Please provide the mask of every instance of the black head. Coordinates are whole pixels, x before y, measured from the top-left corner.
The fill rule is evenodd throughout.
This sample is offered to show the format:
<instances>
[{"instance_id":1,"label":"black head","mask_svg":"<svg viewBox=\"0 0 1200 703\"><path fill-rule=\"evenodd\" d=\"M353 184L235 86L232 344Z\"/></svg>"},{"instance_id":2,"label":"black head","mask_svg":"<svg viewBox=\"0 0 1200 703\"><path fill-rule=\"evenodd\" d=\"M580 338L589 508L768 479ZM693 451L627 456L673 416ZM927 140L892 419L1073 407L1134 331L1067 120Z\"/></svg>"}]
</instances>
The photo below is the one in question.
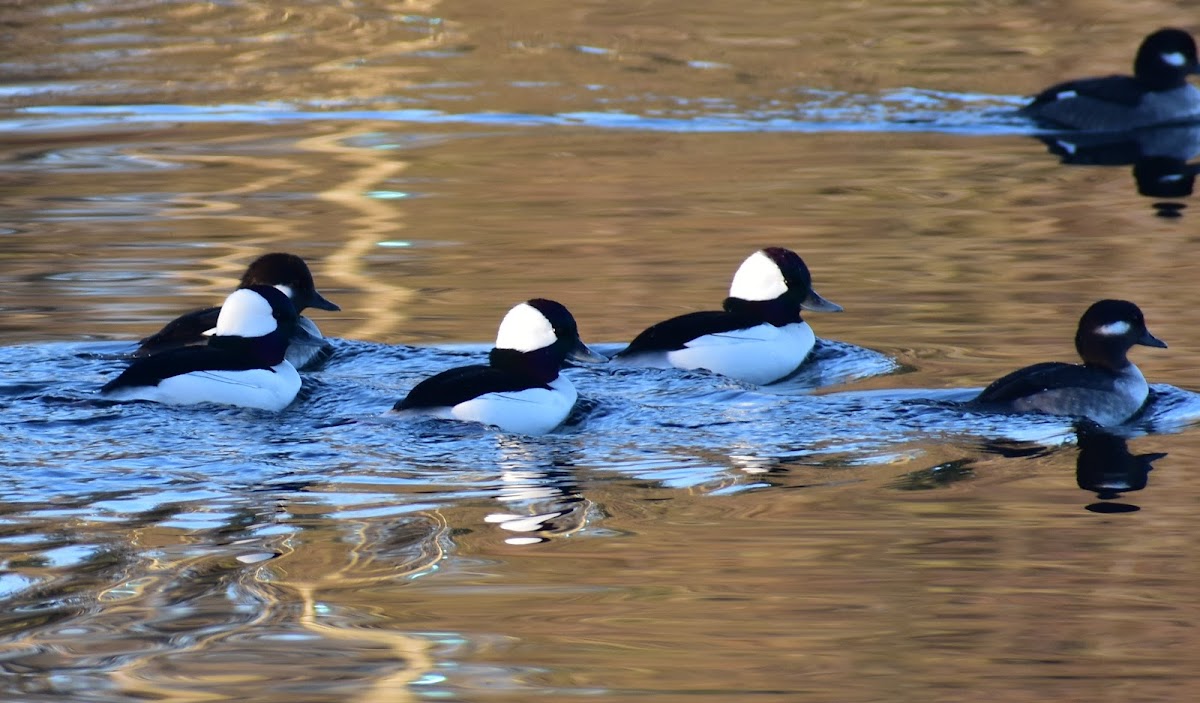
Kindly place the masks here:
<instances>
[{"instance_id":1,"label":"black head","mask_svg":"<svg viewBox=\"0 0 1200 703\"><path fill-rule=\"evenodd\" d=\"M497 336L496 344L490 355L491 365L519 368L546 380L552 380L568 359L579 361L606 361L607 358L589 349L580 338L576 321L566 307L555 301L544 299L531 299L512 308L501 323Z\"/></svg>"},{"instance_id":2,"label":"black head","mask_svg":"<svg viewBox=\"0 0 1200 703\"><path fill-rule=\"evenodd\" d=\"M242 278L239 287L244 288L258 285L286 287L297 311L303 311L307 306L329 311L340 311L340 307L322 296L316 289L312 274L303 259L296 255L285 253L270 253L260 257L249 265Z\"/></svg>"},{"instance_id":3,"label":"black head","mask_svg":"<svg viewBox=\"0 0 1200 703\"><path fill-rule=\"evenodd\" d=\"M1126 355L1131 347L1138 344L1166 349L1166 344L1151 334L1146 326L1142 312L1136 305L1128 301L1107 299L1096 302L1081 317L1075 340L1077 352L1086 364L1118 370L1129 364Z\"/></svg>"},{"instance_id":4,"label":"black head","mask_svg":"<svg viewBox=\"0 0 1200 703\"><path fill-rule=\"evenodd\" d=\"M798 321L801 308L815 311L836 312L842 310L841 306L824 299L812 289L811 275L803 259L791 250L780 247L768 247L753 254L744 261L735 274L724 307L728 311L754 315L776 325Z\"/></svg>"},{"instance_id":5,"label":"black head","mask_svg":"<svg viewBox=\"0 0 1200 703\"><path fill-rule=\"evenodd\" d=\"M1189 33L1181 29L1173 28L1162 28L1151 34L1144 39L1137 53L1134 66L1134 75L1150 88L1156 90L1170 89L1184 84L1187 75L1200 72L1200 63L1197 58L1197 49L1195 41Z\"/></svg>"}]
</instances>

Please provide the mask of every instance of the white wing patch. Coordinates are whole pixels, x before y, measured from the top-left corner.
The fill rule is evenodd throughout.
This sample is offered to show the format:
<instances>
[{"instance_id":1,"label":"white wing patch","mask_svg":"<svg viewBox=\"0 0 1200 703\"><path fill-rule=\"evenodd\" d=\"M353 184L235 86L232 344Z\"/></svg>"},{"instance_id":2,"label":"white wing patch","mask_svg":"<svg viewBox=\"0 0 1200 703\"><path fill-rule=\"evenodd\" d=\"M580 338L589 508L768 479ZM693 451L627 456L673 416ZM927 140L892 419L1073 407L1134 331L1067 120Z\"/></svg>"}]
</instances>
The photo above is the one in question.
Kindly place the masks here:
<instances>
[{"instance_id":1,"label":"white wing patch","mask_svg":"<svg viewBox=\"0 0 1200 703\"><path fill-rule=\"evenodd\" d=\"M1055 95L1055 100L1063 100L1078 97L1078 93L1074 90L1066 90L1060 92Z\"/></svg>"}]
</instances>

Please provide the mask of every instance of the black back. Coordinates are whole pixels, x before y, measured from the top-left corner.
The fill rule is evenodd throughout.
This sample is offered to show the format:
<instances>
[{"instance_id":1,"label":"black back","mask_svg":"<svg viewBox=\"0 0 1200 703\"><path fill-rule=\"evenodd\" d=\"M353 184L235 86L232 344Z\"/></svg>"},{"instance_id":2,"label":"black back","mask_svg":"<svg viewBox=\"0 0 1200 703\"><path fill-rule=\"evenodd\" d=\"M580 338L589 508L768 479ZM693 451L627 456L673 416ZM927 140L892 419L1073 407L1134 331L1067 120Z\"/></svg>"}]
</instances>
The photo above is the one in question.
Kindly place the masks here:
<instances>
[{"instance_id":1,"label":"black back","mask_svg":"<svg viewBox=\"0 0 1200 703\"><path fill-rule=\"evenodd\" d=\"M1009 403L1054 388L1072 388L1105 392L1112 390L1112 379L1114 374L1103 369L1083 365L1060 362L1044 362L1019 369L1008 374L995 381L984 389L973 401L977 403Z\"/></svg>"},{"instance_id":2,"label":"black back","mask_svg":"<svg viewBox=\"0 0 1200 703\"><path fill-rule=\"evenodd\" d=\"M685 348L686 344L692 340L705 335L716 334L749 328L762 323L759 319L740 313L724 311L701 311L678 316L653 325L642 332L624 349L614 355L618 357L642 353L675 351Z\"/></svg>"},{"instance_id":3,"label":"black back","mask_svg":"<svg viewBox=\"0 0 1200 703\"><path fill-rule=\"evenodd\" d=\"M203 333L214 328L220 312L220 307L212 307L185 314L170 322L156 333L140 340L138 349L133 352L133 357L147 357L165 350L190 345L195 345L208 343Z\"/></svg>"},{"instance_id":4,"label":"black back","mask_svg":"<svg viewBox=\"0 0 1200 703\"><path fill-rule=\"evenodd\" d=\"M1132 108L1139 104L1147 89L1145 83L1131 76L1112 75L1104 77L1082 79L1064 82L1050 87L1038 94L1023 110L1034 111L1048 104L1057 102L1059 94L1065 91L1074 91L1079 95Z\"/></svg>"},{"instance_id":5,"label":"black back","mask_svg":"<svg viewBox=\"0 0 1200 703\"><path fill-rule=\"evenodd\" d=\"M549 388L546 384L524 375L487 365L471 365L446 370L420 382L400 401L393 406L393 410L419 409L441 407L450 407L488 393L514 392L535 388Z\"/></svg>"}]
</instances>

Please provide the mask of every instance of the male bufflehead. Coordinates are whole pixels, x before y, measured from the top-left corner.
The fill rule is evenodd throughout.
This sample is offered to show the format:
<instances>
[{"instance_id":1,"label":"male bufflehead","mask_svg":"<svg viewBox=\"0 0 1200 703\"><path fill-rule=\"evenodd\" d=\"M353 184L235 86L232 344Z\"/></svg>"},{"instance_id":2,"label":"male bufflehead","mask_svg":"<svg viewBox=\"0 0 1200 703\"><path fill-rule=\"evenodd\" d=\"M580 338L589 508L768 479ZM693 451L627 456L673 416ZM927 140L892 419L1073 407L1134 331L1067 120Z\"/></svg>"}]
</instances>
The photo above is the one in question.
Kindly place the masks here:
<instances>
[{"instance_id":1,"label":"male bufflehead","mask_svg":"<svg viewBox=\"0 0 1200 703\"><path fill-rule=\"evenodd\" d=\"M395 413L429 415L493 425L511 433L542 434L553 430L567 418L577 399L577 393L571 382L558 374L567 359L582 361L607 361L591 350L580 340L576 322L568 310L559 303L544 299L533 299L511 308L500 324L495 346L489 353L489 364L458 367L437 374L420 382L391 411Z\"/></svg>"},{"instance_id":2,"label":"male bufflehead","mask_svg":"<svg viewBox=\"0 0 1200 703\"><path fill-rule=\"evenodd\" d=\"M1186 82L1188 75L1200 72L1195 41L1187 31L1166 27L1147 36L1140 46L1135 60L1133 76L1117 75L1068 81L1046 89L1018 112L1049 127L1101 131L1121 131L1166 124L1200 121L1200 90Z\"/></svg>"},{"instance_id":3,"label":"male bufflehead","mask_svg":"<svg viewBox=\"0 0 1200 703\"><path fill-rule=\"evenodd\" d=\"M823 298L812 289L810 273L800 256L785 248L771 247L754 253L741 264L734 277L722 311L694 312L660 322L643 331L624 349L613 358L628 364L661 368L706 369L753 384L769 384L788 376L800 366L815 344L814 332L800 317L801 308L814 311L839 312L842 307Z\"/></svg>"},{"instance_id":4,"label":"male bufflehead","mask_svg":"<svg viewBox=\"0 0 1200 703\"><path fill-rule=\"evenodd\" d=\"M215 333L208 337L206 346L185 346L166 350L151 356L134 360L119 376L102 387L101 394L116 400L147 400L170 404L192 404L205 402L280 411L292 402L301 386L301 380L294 366L286 360L285 353L297 319L293 305L285 294L271 286L252 286L236 290L224 301L217 319Z\"/></svg>"},{"instance_id":5,"label":"male bufflehead","mask_svg":"<svg viewBox=\"0 0 1200 703\"><path fill-rule=\"evenodd\" d=\"M277 287L290 299L297 313L309 307L330 311L340 311L340 307L322 296L316 289L311 272L303 259L296 255L284 253L270 253L260 257L250 264L243 275L238 288L260 285ZM158 332L141 340L132 356L141 357L152 355L167 349L204 344L216 324L220 310L219 306L186 313L171 322ZM324 339L315 324L306 317L299 316L288 347L287 358L295 367L300 368L327 358L332 348Z\"/></svg>"},{"instance_id":6,"label":"male bufflehead","mask_svg":"<svg viewBox=\"0 0 1200 703\"><path fill-rule=\"evenodd\" d=\"M1117 425L1129 419L1139 411L1147 400L1149 387L1141 371L1127 359L1127 353L1134 344L1163 348L1168 346L1148 331L1141 311L1134 303L1121 300L1102 300L1093 304L1081 317L1075 340L1076 351L1084 361L1082 365L1054 362L1040 363L1014 371L989 385L970 403L999 410L1022 412L1034 411L1051 414L1085 417L1101 425Z\"/></svg>"}]
</instances>

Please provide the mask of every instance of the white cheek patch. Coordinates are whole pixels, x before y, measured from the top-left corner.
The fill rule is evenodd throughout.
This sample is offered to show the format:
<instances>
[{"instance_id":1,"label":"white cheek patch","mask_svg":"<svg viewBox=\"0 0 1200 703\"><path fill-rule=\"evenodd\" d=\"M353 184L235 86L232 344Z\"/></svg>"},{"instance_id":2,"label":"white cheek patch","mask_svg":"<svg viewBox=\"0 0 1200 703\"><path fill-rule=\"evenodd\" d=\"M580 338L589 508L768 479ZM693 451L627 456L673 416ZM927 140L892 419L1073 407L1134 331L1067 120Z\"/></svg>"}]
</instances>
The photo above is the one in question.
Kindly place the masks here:
<instances>
[{"instance_id":1,"label":"white cheek patch","mask_svg":"<svg viewBox=\"0 0 1200 703\"><path fill-rule=\"evenodd\" d=\"M1171 66L1180 67L1184 66L1187 62L1186 58L1183 53L1179 52L1162 53L1161 56L1163 62Z\"/></svg>"},{"instance_id":2,"label":"white cheek patch","mask_svg":"<svg viewBox=\"0 0 1200 703\"><path fill-rule=\"evenodd\" d=\"M1119 321L1097 327L1095 331L1098 335L1105 336L1122 336L1128 334L1131 329L1131 325L1127 322L1123 321Z\"/></svg>"},{"instance_id":3,"label":"white cheek patch","mask_svg":"<svg viewBox=\"0 0 1200 703\"><path fill-rule=\"evenodd\" d=\"M775 299L788 291L788 286L776 263L760 250L747 258L736 272L730 287L730 296L750 301L766 301Z\"/></svg>"},{"instance_id":4,"label":"white cheek patch","mask_svg":"<svg viewBox=\"0 0 1200 703\"><path fill-rule=\"evenodd\" d=\"M1063 100L1077 97L1078 93L1073 90L1066 90L1060 92L1055 95L1055 100Z\"/></svg>"},{"instance_id":5,"label":"white cheek patch","mask_svg":"<svg viewBox=\"0 0 1200 703\"><path fill-rule=\"evenodd\" d=\"M526 303L521 303L510 310L501 322L495 344L496 348L528 352L550 346L558 340L551 323L541 312Z\"/></svg>"},{"instance_id":6,"label":"white cheek patch","mask_svg":"<svg viewBox=\"0 0 1200 703\"><path fill-rule=\"evenodd\" d=\"M215 334L221 336L261 337L275 331L276 324L270 303L256 292L246 289L240 289L233 292L225 301L219 313Z\"/></svg>"},{"instance_id":7,"label":"white cheek patch","mask_svg":"<svg viewBox=\"0 0 1200 703\"><path fill-rule=\"evenodd\" d=\"M293 289L289 286L284 284L278 284L274 286L274 287L282 292L286 296L291 300L294 300L294 293Z\"/></svg>"}]
</instances>

